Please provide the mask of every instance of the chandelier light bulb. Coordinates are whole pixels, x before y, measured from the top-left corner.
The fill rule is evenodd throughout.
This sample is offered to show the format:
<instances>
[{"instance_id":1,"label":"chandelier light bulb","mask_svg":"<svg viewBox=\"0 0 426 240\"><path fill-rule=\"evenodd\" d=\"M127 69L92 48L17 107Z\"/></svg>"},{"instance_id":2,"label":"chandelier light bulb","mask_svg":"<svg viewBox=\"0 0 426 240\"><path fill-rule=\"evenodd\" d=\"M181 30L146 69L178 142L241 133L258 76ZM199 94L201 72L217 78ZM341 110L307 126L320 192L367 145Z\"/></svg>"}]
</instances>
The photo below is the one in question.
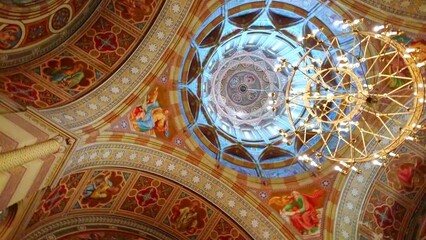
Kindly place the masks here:
<instances>
[{"instance_id":1,"label":"chandelier light bulb","mask_svg":"<svg viewBox=\"0 0 426 240\"><path fill-rule=\"evenodd\" d=\"M347 168L351 167L349 166L351 165L349 165L345 162L343 161L338 162L343 166Z\"/></svg>"},{"instance_id":2,"label":"chandelier light bulb","mask_svg":"<svg viewBox=\"0 0 426 240\"><path fill-rule=\"evenodd\" d=\"M350 25L351 24L345 23L340 27L343 29L345 29L349 27Z\"/></svg>"},{"instance_id":3,"label":"chandelier light bulb","mask_svg":"<svg viewBox=\"0 0 426 240\"><path fill-rule=\"evenodd\" d=\"M386 32L385 34L387 37L394 36L398 34L398 32L394 31L390 31L392 32Z\"/></svg>"},{"instance_id":4,"label":"chandelier light bulb","mask_svg":"<svg viewBox=\"0 0 426 240\"><path fill-rule=\"evenodd\" d=\"M314 36L319 32L321 31L319 29L315 29L313 30L312 31L312 35Z\"/></svg>"},{"instance_id":5,"label":"chandelier light bulb","mask_svg":"<svg viewBox=\"0 0 426 240\"><path fill-rule=\"evenodd\" d=\"M425 66L426 65L426 61L418 63L415 65L420 68L421 67Z\"/></svg>"},{"instance_id":6,"label":"chandelier light bulb","mask_svg":"<svg viewBox=\"0 0 426 240\"><path fill-rule=\"evenodd\" d=\"M337 26L341 24L345 22L342 20L337 20L332 23L334 24L332 25Z\"/></svg>"},{"instance_id":7,"label":"chandelier light bulb","mask_svg":"<svg viewBox=\"0 0 426 240\"><path fill-rule=\"evenodd\" d=\"M376 159L372 161L372 164L379 166L382 166L384 164L382 163Z\"/></svg>"},{"instance_id":8,"label":"chandelier light bulb","mask_svg":"<svg viewBox=\"0 0 426 240\"><path fill-rule=\"evenodd\" d=\"M407 136L405 139L408 140L413 141L416 139L412 136Z\"/></svg>"},{"instance_id":9,"label":"chandelier light bulb","mask_svg":"<svg viewBox=\"0 0 426 240\"><path fill-rule=\"evenodd\" d=\"M406 51L407 53L411 53L416 51L416 49L414 48L407 48Z\"/></svg>"},{"instance_id":10,"label":"chandelier light bulb","mask_svg":"<svg viewBox=\"0 0 426 240\"><path fill-rule=\"evenodd\" d=\"M338 56L335 58L339 61L347 62L348 60L349 59L345 56Z\"/></svg>"},{"instance_id":11,"label":"chandelier light bulb","mask_svg":"<svg viewBox=\"0 0 426 240\"><path fill-rule=\"evenodd\" d=\"M394 152L390 152L389 155L389 156L393 157L397 157L398 155L395 153Z\"/></svg>"},{"instance_id":12,"label":"chandelier light bulb","mask_svg":"<svg viewBox=\"0 0 426 240\"><path fill-rule=\"evenodd\" d=\"M338 128L337 130L340 132L349 132L350 129L348 128Z\"/></svg>"},{"instance_id":13,"label":"chandelier light bulb","mask_svg":"<svg viewBox=\"0 0 426 240\"><path fill-rule=\"evenodd\" d=\"M355 171L358 175L359 174L361 173L361 170L356 168L355 166L351 166L351 170Z\"/></svg>"},{"instance_id":14,"label":"chandelier light bulb","mask_svg":"<svg viewBox=\"0 0 426 240\"><path fill-rule=\"evenodd\" d=\"M341 167L337 166L334 167L335 170L340 172L341 173L345 175L348 173L347 171L342 169Z\"/></svg>"},{"instance_id":15,"label":"chandelier light bulb","mask_svg":"<svg viewBox=\"0 0 426 240\"><path fill-rule=\"evenodd\" d=\"M320 129L312 129L312 131L318 133L318 134L322 133L322 130Z\"/></svg>"},{"instance_id":16,"label":"chandelier light bulb","mask_svg":"<svg viewBox=\"0 0 426 240\"><path fill-rule=\"evenodd\" d=\"M319 64L322 64L322 60L315 58L314 59L313 57L312 62L315 62Z\"/></svg>"},{"instance_id":17,"label":"chandelier light bulb","mask_svg":"<svg viewBox=\"0 0 426 240\"><path fill-rule=\"evenodd\" d=\"M359 122L357 121L350 121L349 123L352 125L358 126L359 124Z\"/></svg>"},{"instance_id":18,"label":"chandelier light bulb","mask_svg":"<svg viewBox=\"0 0 426 240\"><path fill-rule=\"evenodd\" d=\"M378 25L380 26L375 26L373 29L374 32L377 32L385 28L385 26L383 25Z\"/></svg>"},{"instance_id":19,"label":"chandelier light bulb","mask_svg":"<svg viewBox=\"0 0 426 240\"><path fill-rule=\"evenodd\" d=\"M341 121L339 125L344 126L348 125L349 123L344 121L342 123Z\"/></svg>"}]
</instances>

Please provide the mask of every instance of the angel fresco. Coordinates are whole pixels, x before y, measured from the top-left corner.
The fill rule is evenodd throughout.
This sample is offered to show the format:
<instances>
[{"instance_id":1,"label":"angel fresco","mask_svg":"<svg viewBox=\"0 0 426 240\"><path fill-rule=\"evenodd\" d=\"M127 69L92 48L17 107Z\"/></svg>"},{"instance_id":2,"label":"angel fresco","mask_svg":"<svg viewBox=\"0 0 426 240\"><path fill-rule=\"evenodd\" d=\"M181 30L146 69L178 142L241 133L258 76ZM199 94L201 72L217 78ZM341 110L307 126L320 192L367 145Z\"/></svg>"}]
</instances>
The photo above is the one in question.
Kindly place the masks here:
<instances>
[{"instance_id":1,"label":"angel fresco","mask_svg":"<svg viewBox=\"0 0 426 240\"><path fill-rule=\"evenodd\" d=\"M76 63L72 66L60 66L58 62L57 63L50 71L51 81L63 87L72 88L77 85L83 80L85 76L84 71L83 73L84 68L83 64L79 62Z\"/></svg>"},{"instance_id":2,"label":"angel fresco","mask_svg":"<svg viewBox=\"0 0 426 240\"><path fill-rule=\"evenodd\" d=\"M394 38L396 41L404 45L408 48L412 48L416 49L416 52L412 54L416 57L416 61L418 62L422 62L426 60L426 41L424 40L412 41L414 40L410 38L405 35L401 35ZM402 70L401 72L401 67L405 66L402 59L398 60L400 61L396 61L397 64L392 64L390 68L391 72L398 72L397 76L392 78L391 79L391 83L390 81L389 87L393 88L397 88L405 84L406 80L402 78L398 78L398 76L405 77L409 76L410 74L408 70L409 69Z\"/></svg>"},{"instance_id":3,"label":"angel fresco","mask_svg":"<svg viewBox=\"0 0 426 240\"><path fill-rule=\"evenodd\" d=\"M201 229L204 225L204 219L206 215L206 210L202 207L200 202L197 200L182 199L181 203L175 205L172 209L170 221L174 224L176 229L181 232L189 234L193 234L198 230L196 229Z\"/></svg>"},{"instance_id":4,"label":"angel fresco","mask_svg":"<svg viewBox=\"0 0 426 240\"><path fill-rule=\"evenodd\" d=\"M269 201L269 205L278 208L282 217L289 222L296 228L299 233L306 235L314 234L318 232L319 224L319 219L316 207L319 205L319 201L323 195L323 191L316 190L310 195L302 194L296 191L294 191L287 195L272 197Z\"/></svg>"},{"instance_id":5,"label":"angel fresco","mask_svg":"<svg viewBox=\"0 0 426 240\"><path fill-rule=\"evenodd\" d=\"M82 196L81 203L86 204L90 207L94 207L100 204L104 204L110 201L121 189L121 184L123 180L122 175L116 172L111 172L107 171L99 174L96 177L92 178L84 190Z\"/></svg>"},{"instance_id":6,"label":"angel fresco","mask_svg":"<svg viewBox=\"0 0 426 240\"><path fill-rule=\"evenodd\" d=\"M157 131L167 137L169 136L168 125L168 121L167 119L169 112L168 110L164 110L160 105L157 100L158 96L158 87L156 87L154 91L146 97L143 103L132 110L129 117L134 129L141 132L148 132L155 135Z\"/></svg>"},{"instance_id":7,"label":"angel fresco","mask_svg":"<svg viewBox=\"0 0 426 240\"><path fill-rule=\"evenodd\" d=\"M137 22L141 22L142 21L152 13L153 7L152 9L153 0L117 0L116 5L117 9L122 12L121 13L122 17L126 19L132 19Z\"/></svg>"},{"instance_id":8,"label":"angel fresco","mask_svg":"<svg viewBox=\"0 0 426 240\"><path fill-rule=\"evenodd\" d=\"M426 165L424 159L418 155L403 153L397 161L391 161L389 164L389 171L387 175L389 182L397 191L404 192L408 192L406 193L417 191L424 184L426 176Z\"/></svg>"}]
</instances>

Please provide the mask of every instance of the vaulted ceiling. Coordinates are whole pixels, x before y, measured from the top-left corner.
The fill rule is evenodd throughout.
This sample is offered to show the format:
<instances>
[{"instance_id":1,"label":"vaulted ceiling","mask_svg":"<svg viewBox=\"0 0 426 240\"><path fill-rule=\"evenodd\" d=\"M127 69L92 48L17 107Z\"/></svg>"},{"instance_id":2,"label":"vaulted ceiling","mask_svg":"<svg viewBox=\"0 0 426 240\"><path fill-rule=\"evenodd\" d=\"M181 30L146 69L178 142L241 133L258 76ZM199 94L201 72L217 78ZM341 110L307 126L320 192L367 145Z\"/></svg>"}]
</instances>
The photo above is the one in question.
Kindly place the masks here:
<instances>
[{"instance_id":1,"label":"vaulted ceiling","mask_svg":"<svg viewBox=\"0 0 426 240\"><path fill-rule=\"evenodd\" d=\"M76 149L69 157L57 183L33 196L28 212L19 212L20 205L12 207L0 223L4 225L17 214L25 215L12 239L326 239L379 239L389 237L396 239L420 239L425 237L426 149L424 131L419 133L420 141L407 143L397 149L401 158L391 159L385 168L368 163L357 165L363 173L343 175L333 170L333 163L325 162L321 172L287 160L296 157L294 147L278 146L259 136L264 146L241 144L241 138L221 129L207 112L208 95L201 95L204 61L215 54L213 50L230 37L251 29L262 29L267 22L283 36L273 33L290 43L308 28L325 27L328 34L338 34L333 21L363 17L366 29L382 22L391 23L404 30L403 43L420 48L419 57L426 60L426 5L418 1L330 1L316 0L294 1L254 1L127 0L89 1L74 0L52 1L23 1L5 0L0 2L0 95L22 105L35 107L41 116L78 137ZM246 56L266 58L265 54L247 50L246 55L233 57L239 60ZM303 202L291 205L282 202L289 197L295 196ZM286 212L300 210L302 204L305 212L286 217ZM250 62L245 62L234 71L248 68Z\"/></svg>"}]
</instances>

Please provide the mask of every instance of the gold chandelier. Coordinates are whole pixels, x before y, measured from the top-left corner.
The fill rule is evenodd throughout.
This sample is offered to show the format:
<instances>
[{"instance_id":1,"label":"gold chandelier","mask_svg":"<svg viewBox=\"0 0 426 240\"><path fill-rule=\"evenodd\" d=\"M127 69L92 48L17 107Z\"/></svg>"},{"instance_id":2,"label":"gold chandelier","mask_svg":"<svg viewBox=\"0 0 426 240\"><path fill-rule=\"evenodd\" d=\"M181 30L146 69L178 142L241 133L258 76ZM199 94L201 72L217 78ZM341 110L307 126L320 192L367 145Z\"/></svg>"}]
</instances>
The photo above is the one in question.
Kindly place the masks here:
<instances>
[{"instance_id":1,"label":"gold chandelier","mask_svg":"<svg viewBox=\"0 0 426 240\"><path fill-rule=\"evenodd\" d=\"M348 32L328 39L320 28L298 39L306 51L297 62L290 62L285 59L280 59L276 72L286 71L290 73L285 91L270 93L270 108L275 112L279 105L284 105L292 128L288 131L280 130L283 141L288 143L296 141L303 146L298 159L320 170L320 158L341 163L334 168L346 175L351 169L359 174L361 171L355 167L355 163L370 161L374 164L384 166L388 158L398 158L395 149L407 140L417 141L416 132L424 127L419 124L425 100L425 85L420 68L426 65L426 61L419 61L416 56L418 49L408 48L394 39L403 32L392 30L389 25L376 26L371 32L359 30L362 19L335 22Z\"/></svg>"}]
</instances>

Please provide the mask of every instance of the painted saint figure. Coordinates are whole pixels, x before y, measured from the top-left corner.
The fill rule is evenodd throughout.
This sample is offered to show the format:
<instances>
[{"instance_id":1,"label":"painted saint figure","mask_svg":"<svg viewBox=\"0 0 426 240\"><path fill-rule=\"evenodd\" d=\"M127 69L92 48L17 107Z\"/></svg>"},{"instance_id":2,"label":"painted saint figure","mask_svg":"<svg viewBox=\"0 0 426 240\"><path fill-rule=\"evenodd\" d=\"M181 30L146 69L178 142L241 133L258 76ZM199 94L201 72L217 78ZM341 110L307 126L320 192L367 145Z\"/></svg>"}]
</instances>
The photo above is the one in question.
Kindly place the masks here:
<instances>
[{"instance_id":1,"label":"painted saint figure","mask_svg":"<svg viewBox=\"0 0 426 240\"><path fill-rule=\"evenodd\" d=\"M143 132L154 130L163 133L167 138L168 134L168 130L167 119L169 112L168 110L163 110L157 100L158 96L158 88L155 88L154 92L147 96L146 100L142 105L138 106L134 109L132 111L129 118L135 130Z\"/></svg>"},{"instance_id":2,"label":"painted saint figure","mask_svg":"<svg viewBox=\"0 0 426 240\"><path fill-rule=\"evenodd\" d=\"M185 206L187 207L180 208L180 205L175 205L172 210L171 222L175 223L176 225L176 229L182 232L186 232L190 234L191 234L195 233L198 227L199 222L198 221L198 217L200 209L200 203L197 201L192 201L190 206Z\"/></svg>"},{"instance_id":3,"label":"painted saint figure","mask_svg":"<svg viewBox=\"0 0 426 240\"><path fill-rule=\"evenodd\" d=\"M84 68L83 64L79 62L72 66L73 67L67 66L60 66L58 62L49 74L51 75L51 81L60 85L64 87L71 88L72 88L77 85L83 80L85 76L84 71L83 73Z\"/></svg>"},{"instance_id":4,"label":"painted saint figure","mask_svg":"<svg viewBox=\"0 0 426 240\"><path fill-rule=\"evenodd\" d=\"M100 199L106 198L108 196L109 192L113 194L117 193L120 189L117 187L113 186L113 182L109 180L110 175L105 175L107 176L100 176L94 179L93 180L91 184L89 184L83 192L83 198Z\"/></svg>"},{"instance_id":5,"label":"painted saint figure","mask_svg":"<svg viewBox=\"0 0 426 240\"><path fill-rule=\"evenodd\" d=\"M302 234L312 234L318 231L319 223L318 213L317 213L316 209L319 200L322 196L324 192L316 190L312 195L308 195L302 194L296 191L291 192L290 195L273 197L269 201L269 205L276 206L280 208L280 213L283 218L288 221Z\"/></svg>"},{"instance_id":6,"label":"painted saint figure","mask_svg":"<svg viewBox=\"0 0 426 240\"><path fill-rule=\"evenodd\" d=\"M21 37L22 33L22 32L19 26L15 25L8 25L1 29L0 30L0 49L10 49L14 47L19 41Z\"/></svg>"},{"instance_id":7,"label":"painted saint figure","mask_svg":"<svg viewBox=\"0 0 426 240\"><path fill-rule=\"evenodd\" d=\"M137 22L139 22L143 20L150 15L153 9L152 8L153 1L151 0L117 0L116 2L117 10L118 8L121 12L122 17L126 19L132 19Z\"/></svg>"}]
</instances>

